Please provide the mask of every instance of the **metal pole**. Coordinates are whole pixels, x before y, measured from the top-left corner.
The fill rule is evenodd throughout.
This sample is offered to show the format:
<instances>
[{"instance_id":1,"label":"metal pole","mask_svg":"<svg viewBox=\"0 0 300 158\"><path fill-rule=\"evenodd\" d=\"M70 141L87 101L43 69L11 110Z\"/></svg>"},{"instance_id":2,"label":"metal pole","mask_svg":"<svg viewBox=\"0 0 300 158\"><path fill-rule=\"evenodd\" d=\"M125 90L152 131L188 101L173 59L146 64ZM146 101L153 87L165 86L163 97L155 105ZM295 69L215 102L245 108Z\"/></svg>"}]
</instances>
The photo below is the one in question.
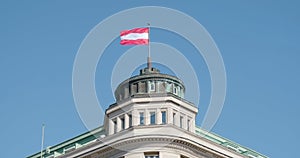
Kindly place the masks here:
<instances>
[{"instance_id":1,"label":"metal pole","mask_svg":"<svg viewBox=\"0 0 300 158\"><path fill-rule=\"evenodd\" d=\"M43 150L44 146L43 148L44 144L44 130L45 126L46 125L42 124L42 137L41 148L40 157L42 158L43 154Z\"/></svg>"},{"instance_id":2,"label":"metal pole","mask_svg":"<svg viewBox=\"0 0 300 158\"><path fill-rule=\"evenodd\" d=\"M151 63L150 48L150 23L146 23L148 24L148 32L149 30L148 35L148 42L149 40L148 47L148 52L147 65L150 72L151 70L152 64Z\"/></svg>"}]
</instances>

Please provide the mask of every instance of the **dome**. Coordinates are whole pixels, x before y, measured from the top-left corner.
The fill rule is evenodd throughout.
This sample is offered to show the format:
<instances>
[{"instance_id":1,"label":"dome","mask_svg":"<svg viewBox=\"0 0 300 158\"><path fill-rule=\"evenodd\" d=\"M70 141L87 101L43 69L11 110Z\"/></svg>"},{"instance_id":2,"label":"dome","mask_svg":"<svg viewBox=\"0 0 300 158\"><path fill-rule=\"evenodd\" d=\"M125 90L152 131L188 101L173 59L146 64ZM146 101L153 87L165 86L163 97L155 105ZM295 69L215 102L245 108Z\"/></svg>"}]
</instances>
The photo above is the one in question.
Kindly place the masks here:
<instances>
[{"instance_id":1,"label":"dome","mask_svg":"<svg viewBox=\"0 0 300 158\"><path fill-rule=\"evenodd\" d=\"M128 98L138 95L159 95L172 94L178 97L183 98L184 98L185 88L183 82L179 79L177 77L166 74L162 74L158 69L152 67L152 68L149 69L148 67L140 70L140 74L136 76L134 76L126 80L119 84L119 85L115 91L115 97L117 102L119 102L127 99Z\"/></svg>"}]
</instances>

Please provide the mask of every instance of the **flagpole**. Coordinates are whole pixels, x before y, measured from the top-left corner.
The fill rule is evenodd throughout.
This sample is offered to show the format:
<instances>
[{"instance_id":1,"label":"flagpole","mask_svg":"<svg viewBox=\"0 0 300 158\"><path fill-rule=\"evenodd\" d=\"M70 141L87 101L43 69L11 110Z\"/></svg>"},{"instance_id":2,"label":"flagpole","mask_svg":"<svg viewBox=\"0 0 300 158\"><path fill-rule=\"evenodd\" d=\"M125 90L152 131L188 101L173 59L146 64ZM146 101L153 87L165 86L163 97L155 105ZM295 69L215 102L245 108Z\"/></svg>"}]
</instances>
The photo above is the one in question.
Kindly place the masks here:
<instances>
[{"instance_id":1,"label":"flagpole","mask_svg":"<svg viewBox=\"0 0 300 158\"><path fill-rule=\"evenodd\" d=\"M148 33L148 52L147 65L150 72L151 70L152 64L151 63L150 48L150 23L147 23L149 32Z\"/></svg>"},{"instance_id":2,"label":"flagpole","mask_svg":"<svg viewBox=\"0 0 300 158\"><path fill-rule=\"evenodd\" d=\"M42 128L42 137L41 148L40 157L42 158L43 155L43 151L42 153L44 146L43 148L44 144L44 132L45 126L43 123Z\"/></svg>"}]
</instances>

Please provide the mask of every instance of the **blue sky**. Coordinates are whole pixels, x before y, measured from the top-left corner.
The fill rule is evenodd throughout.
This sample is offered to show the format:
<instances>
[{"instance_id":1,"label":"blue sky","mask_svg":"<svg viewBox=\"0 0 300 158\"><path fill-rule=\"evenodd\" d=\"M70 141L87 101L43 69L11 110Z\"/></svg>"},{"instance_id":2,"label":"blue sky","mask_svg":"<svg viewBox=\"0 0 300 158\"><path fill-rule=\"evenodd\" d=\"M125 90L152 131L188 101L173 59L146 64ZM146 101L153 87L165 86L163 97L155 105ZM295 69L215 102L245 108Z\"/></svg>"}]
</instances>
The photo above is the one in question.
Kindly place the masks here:
<instances>
[{"instance_id":1,"label":"blue sky","mask_svg":"<svg viewBox=\"0 0 300 158\"><path fill-rule=\"evenodd\" d=\"M192 1L188 2L162 1L114 1L104 2L95 0L89 1L54 0L48 1L15 1L1 0L0 5L0 71L1 75L0 90L0 105L2 109L0 117L1 129L1 141L2 157L24 157L39 151L41 142L41 124L46 123L45 146L52 146L87 131L79 117L75 107L72 94L72 74L73 64L78 48L85 37L92 28L107 17L122 10L140 6L162 6L172 8L188 14L202 24L211 35L220 49L225 65L227 76L227 94L225 103L221 116L212 131L218 134L273 158L288 157L293 157L298 148L300 128L299 124L300 64L299 25L300 13L299 9L300 5L296 0L284 1L258 0L246 1L240 0L218 1ZM194 67L201 67L196 71L200 81L201 92L199 108L198 124L200 124L210 97L210 80L209 73L202 58L192 53L196 50L187 42L176 35L154 28L151 36L154 42L168 43L182 52L190 60ZM115 102L110 87L110 77L113 66L117 60L129 47L120 47L116 39L106 50L102 60L98 64L96 78L96 87L100 103L107 106ZM195 62L194 58L200 59Z\"/></svg>"}]
</instances>

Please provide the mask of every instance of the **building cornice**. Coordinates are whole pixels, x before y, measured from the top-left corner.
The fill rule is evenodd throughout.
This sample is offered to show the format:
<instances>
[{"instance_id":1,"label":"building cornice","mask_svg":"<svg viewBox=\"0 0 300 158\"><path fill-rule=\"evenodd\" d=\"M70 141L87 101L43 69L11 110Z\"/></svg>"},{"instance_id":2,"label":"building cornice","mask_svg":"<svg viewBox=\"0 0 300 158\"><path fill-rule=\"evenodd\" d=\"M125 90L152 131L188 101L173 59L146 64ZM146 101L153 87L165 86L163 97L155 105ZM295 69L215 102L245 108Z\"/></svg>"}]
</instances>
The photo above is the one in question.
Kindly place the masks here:
<instances>
[{"instance_id":1,"label":"building cornice","mask_svg":"<svg viewBox=\"0 0 300 158\"><path fill-rule=\"evenodd\" d=\"M231 157L240 158L245 158L246 156L232 151L229 149L217 144L197 135L172 125L162 125L161 127L165 131L161 130L157 133L153 132L160 127L152 126L151 128L144 126L133 127L132 129L121 132L107 137L102 140L95 142L87 146L80 149L64 155L63 157L85 157L88 155L97 155L100 157L105 157L104 155L107 153L111 153L118 152L114 150L120 149L124 150L125 149L129 151L134 149L135 146L140 148L144 145L153 144L157 146L160 144L167 144L163 147L178 149L184 148L188 151L193 151L193 153L210 155L211 156L221 158L227 158ZM154 134L148 134L152 132ZM169 134L173 132L175 134ZM127 149L126 147L132 147Z\"/></svg>"},{"instance_id":2,"label":"building cornice","mask_svg":"<svg viewBox=\"0 0 300 158\"><path fill-rule=\"evenodd\" d=\"M110 113L119 109L121 109L125 107L134 103L147 103L168 102L172 102L184 108L186 108L192 111L198 112L198 108L193 104L189 102L182 98L176 97L175 98L173 94L159 95L155 94L151 95L142 94L140 95L135 95L131 97L120 103L117 103L110 106L106 111L106 113Z\"/></svg>"}]
</instances>

